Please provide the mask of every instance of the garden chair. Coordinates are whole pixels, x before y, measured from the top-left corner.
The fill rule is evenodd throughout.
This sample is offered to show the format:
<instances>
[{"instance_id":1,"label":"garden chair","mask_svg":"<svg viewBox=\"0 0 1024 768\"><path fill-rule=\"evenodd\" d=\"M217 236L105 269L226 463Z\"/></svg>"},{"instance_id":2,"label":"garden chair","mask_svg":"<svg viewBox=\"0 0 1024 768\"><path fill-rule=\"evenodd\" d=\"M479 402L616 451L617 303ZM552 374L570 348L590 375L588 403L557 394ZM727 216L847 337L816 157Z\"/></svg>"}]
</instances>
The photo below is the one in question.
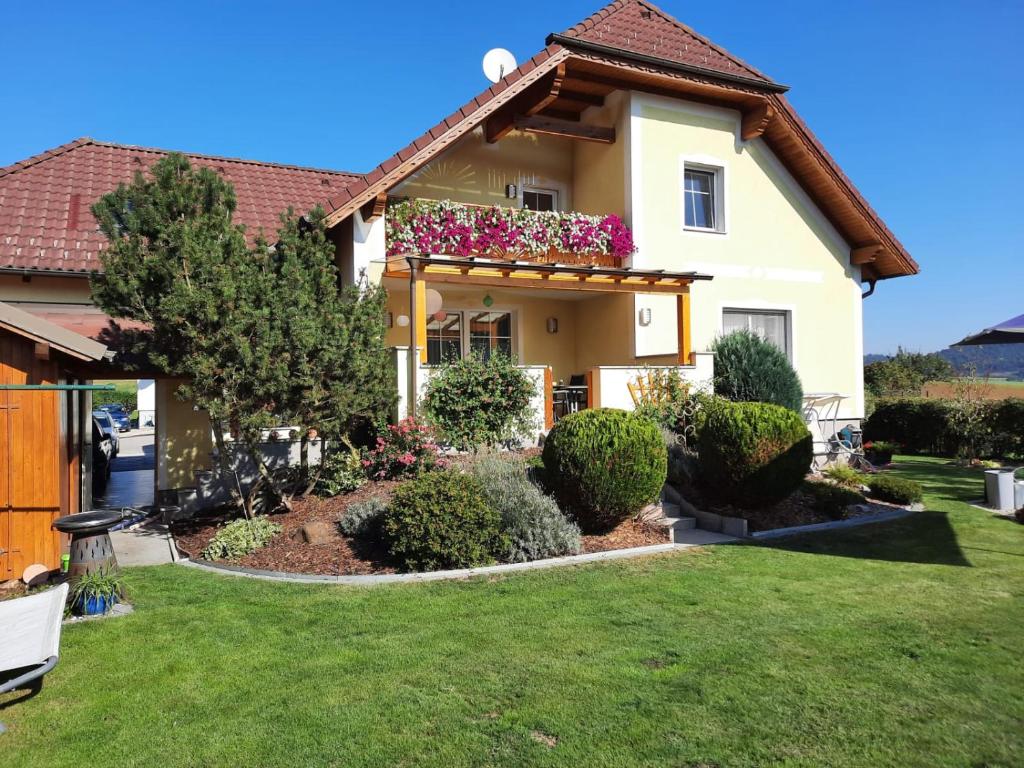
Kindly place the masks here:
<instances>
[{"instance_id":1,"label":"garden chair","mask_svg":"<svg viewBox=\"0 0 1024 768\"><path fill-rule=\"evenodd\" d=\"M30 696L40 691L43 676L55 667L58 660L61 629L65 605L69 589L65 582L56 588L23 597L0 602L0 694L26 688L31 690ZM6 676L12 674L12 678L4 680ZM0 723L0 733L5 727Z\"/></svg>"}]
</instances>

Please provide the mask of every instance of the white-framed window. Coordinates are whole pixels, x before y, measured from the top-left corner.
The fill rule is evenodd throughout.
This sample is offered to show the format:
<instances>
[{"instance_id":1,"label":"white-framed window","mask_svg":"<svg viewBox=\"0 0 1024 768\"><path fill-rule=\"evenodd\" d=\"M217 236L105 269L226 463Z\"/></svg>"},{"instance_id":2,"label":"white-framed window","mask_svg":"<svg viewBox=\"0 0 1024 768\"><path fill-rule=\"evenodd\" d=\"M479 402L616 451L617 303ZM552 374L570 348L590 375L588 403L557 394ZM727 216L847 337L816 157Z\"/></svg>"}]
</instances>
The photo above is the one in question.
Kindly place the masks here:
<instances>
[{"instance_id":1,"label":"white-framed window","mask_svg":"<svg viewBox=\"0 0 1024 768\"><path fill-rule=\"evenodd\" d=\"M557 190L534 187L524 187L522 194L522 207L529 210L547 212L558 211L558 194Z\"/></svg>"},{"instance_id":2,"label":"white-framed window","mask_svg":"<svg viewBox=\"0 0 1024 768\"><path fill-rule=\"evenodd\" d=\"M721 233L725 233L725 197L724 168L683 160L683 217L684 229L695 231Z\"/></svg>"},{"instance_id":3,"label":"white-framed window","mask_svg":"<svg viewBox=\"0 0 1024 768\"><path fill-rule=\"evenodd\" d=\"M791 319L790 312L783 310L761 310L734 308L728 308L723 311L722 331L724 335L739 330L748 330L753 332L775 345L792 359L791 326Z\"/></svg>"},{"instance_id":4,"label":"white-framed window","mask_svg":"<svg viewBox=\"0 0 1024 768\"><path fill-rule=\"evenodd\" d=\"M477 310L449 310L438 316L429 317L427 325L427 365L437 365L466 356L474 352L486 359L498 352L510 357L513 353L513 316L510 311Z\"/></svg>"}]
</instances>

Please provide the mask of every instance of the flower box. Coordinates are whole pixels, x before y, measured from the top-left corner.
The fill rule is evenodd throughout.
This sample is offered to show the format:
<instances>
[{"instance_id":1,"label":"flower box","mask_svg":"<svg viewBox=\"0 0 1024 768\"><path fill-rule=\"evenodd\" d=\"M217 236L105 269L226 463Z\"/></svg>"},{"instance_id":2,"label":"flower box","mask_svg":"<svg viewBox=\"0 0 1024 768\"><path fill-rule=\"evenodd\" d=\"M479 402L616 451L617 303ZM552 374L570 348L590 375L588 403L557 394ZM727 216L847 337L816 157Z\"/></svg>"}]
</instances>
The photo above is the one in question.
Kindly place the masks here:
<instances>
[{"instance_id":1,"label":"flower box","mask_svg":"<svg viewBox=\"0 0 1024 768\"><path fill-rule=\"evenodd\" d=\"M407 200L390 205L386 214L386 237L388 258L408 254L448 255L461 257L476 256L501 259L616 265L635 251L631 230L615 215L590 215L573 212L540 212L508 207L483 207L460 204L451 201Z\"/></svg>"}]
</instances>

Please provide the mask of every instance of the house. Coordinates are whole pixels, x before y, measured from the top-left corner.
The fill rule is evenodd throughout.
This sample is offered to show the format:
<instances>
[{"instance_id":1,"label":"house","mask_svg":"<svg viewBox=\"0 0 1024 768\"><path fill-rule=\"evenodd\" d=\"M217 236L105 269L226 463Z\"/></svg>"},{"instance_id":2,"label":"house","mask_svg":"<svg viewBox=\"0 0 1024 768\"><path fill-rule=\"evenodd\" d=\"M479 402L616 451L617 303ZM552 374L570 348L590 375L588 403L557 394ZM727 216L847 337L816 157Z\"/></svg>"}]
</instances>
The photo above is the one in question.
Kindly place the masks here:
<instances>
[{"instance_id":1,"label":"house","mask_svg":"<svg viewBox=\"0 0 1024 768\"><path fill-rule=\"evenodd\" d=\"M672 367L698 386L707 385L715 370L708 349L716 336L737 328L755 329L787 352L808 391L843 394L840 419L853 422L863 417L862 299L879 281L917 273L918 266L788 103L783 86L644 0L616 0L566 31L549 35L541 51L364 176L194 155L193 161L214 167L237 186L240 219L250 227L273 231L279 210L324 205L343 280L353 283L363 275L386 286L402 416L415 411L417 393L445 357L498 350L513 352L538 384L537 421L550 428L562 405L632 407L627 384L650 366ZM95 317L84 278L103 243L88 210L92 200L156 159L159 151L80 140L0 171L0 300L18 301L42 313ZM196 473L209 468L210 432L203 416L172 397L173 382L157 381L156 399L160 491L192 486Z\"/></svg>"},{"instance_id":2,"label":"house","mask_svg":"<svg viewBox=\"0 0 1024 768\"><path fill-rule=\"evenodd\" d=\"M26 567L39 562L51 569L58 567L63 544L61 535L50 527L55 518L80 511L87 502L90 485L91 427L85 379L91 377L91 367L104 361L106 346L0 301L0 581L21 577Z\"/></svg>"}]
</instances>

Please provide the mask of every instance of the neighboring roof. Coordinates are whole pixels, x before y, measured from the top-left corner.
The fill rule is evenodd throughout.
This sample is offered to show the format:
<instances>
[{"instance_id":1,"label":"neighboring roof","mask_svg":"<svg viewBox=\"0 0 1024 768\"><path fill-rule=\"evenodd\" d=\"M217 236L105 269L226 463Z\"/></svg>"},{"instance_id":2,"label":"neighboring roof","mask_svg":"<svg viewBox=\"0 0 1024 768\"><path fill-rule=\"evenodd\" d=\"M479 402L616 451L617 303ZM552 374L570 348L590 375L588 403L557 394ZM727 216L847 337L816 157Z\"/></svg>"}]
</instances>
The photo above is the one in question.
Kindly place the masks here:
<instances>
[{"instance_id":1,"label":"neighboring roof","mask_svg":"<svg viewBox=\"0 0 1024 768\"><path fill-rule=\"evenodd\" d=\"M152 165L170 151L101 142L86 137L0 169L0 269L86 273L99 267L97 253L107 243L89 209L98 198ZM354 174L301 167L186 153L192 163L214 169L234 185L238 203L234 219L254 234L261 229L272 234L278 227L280 214L290 206L303 213L361 177Z\"/></svg>"},{"instance_id":2,"label":"neighboring roof","mask_svg":"<svg viewBox=\"0 0 1024 768\"><path fill-rule=\"evenodd\" d=\"M0 327L37 343L46 343L58 351L81 360L90 361L102 360L108 350L105 345L67 329L44 318L7 303L0 302Z\"/></svg>"},{"instance_id":3,"label":"neighboring roof","mask_svg":"<svg viewBox=\"0 0 1024 768\"><path fill-rule=\"evenodd\" d=\"M1018 316L1005 321L993 327L969 336L952 346L961 346L995 344L1024 343L1024 314Z\"/></svg>"},{"instance_id":4,"label":"neighboring roof","mask_svg":"<svg viewBox=\"0 0 1024 768\"><path fill-rule=\"evenodd\" d=\"M646 0L615 0L608 5L562 33L549 36L547 43L588 44L620 52L626 52L701 70L754 81L764 84L775 84L771 79Z\"/></svg>"}]
</instances>

